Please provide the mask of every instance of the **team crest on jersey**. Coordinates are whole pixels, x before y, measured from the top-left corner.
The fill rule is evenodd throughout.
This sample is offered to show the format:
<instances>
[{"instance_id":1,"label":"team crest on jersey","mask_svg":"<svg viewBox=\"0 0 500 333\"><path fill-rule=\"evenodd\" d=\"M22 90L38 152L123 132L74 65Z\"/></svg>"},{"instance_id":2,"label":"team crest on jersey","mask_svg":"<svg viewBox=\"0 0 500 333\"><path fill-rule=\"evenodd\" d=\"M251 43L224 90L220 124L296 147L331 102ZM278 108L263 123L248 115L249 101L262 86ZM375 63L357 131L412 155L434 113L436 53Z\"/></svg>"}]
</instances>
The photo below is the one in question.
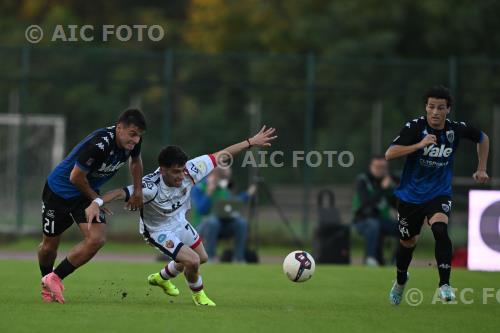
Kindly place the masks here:
<instances>
[{"instance_id":1,"label":"team crest on jersey","mask_svg":"<svg viewBox=\"0 0 500 333\"><path fill-rule=\"evenodd\" d=\"M448 130L450 131L446 131L446 136L449 142L452 143L454 142L454 131L452 130Z\"/></svg>"},{"instance_id":2,"label":"team crest on jersey","mask_svg":"<svg viewBox=\"0 0 500 333\"><path fill-rule=\"evenodd\" d=\"M165 247L168 248L173 248L174 246L174 242L172 240L168 240L165 244Z\"/></svg>"},{"instance_id":3,"label":"team crest on jersey","mask_svg":"<svg viewBox=\"0 0 500 333\"><path fill-rule=\"evenodd\" d=\"M91 166L94 161L94 158L89 158L85 164L88 166Z\"/></svg>"}]
</instances>

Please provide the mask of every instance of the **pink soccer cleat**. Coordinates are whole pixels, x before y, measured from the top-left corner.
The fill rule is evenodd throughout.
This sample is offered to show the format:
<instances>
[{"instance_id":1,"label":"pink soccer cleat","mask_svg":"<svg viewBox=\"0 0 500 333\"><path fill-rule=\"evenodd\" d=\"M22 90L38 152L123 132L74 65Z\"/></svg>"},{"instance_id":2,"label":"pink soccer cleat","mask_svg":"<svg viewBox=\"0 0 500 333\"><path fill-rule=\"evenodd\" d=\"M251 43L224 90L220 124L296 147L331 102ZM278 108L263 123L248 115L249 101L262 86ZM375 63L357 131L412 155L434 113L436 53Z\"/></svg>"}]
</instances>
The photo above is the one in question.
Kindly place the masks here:
<instances>
[{"instance_id":1,"label":"pink soccer cleat","mask_svg":"<svg viewBox=\"0 0 500 333\"><path fill-rule=\"evenodd\" d=\"M64 291L64 286L62 283L61 279L53 272L42 278L42 288L45 288L49 293L51 297L51 299L56 301L59 303L64 304L65 302L62 292ZM42 292L42 298L43 296L43 290Z\"/></svg>"},{"instance_id":2,"label":"pink soccer cleat","mask_svg":"<svg viewBox=\"0 0 500 333\"><path fill-rule=\"evenodd\" d=\"M43 283L42 282L42 287L41 294L42 300L44 303L48 303L53 301L53 299L51 295L51 292L45 287Z\"/></svg>"}]
</instances>

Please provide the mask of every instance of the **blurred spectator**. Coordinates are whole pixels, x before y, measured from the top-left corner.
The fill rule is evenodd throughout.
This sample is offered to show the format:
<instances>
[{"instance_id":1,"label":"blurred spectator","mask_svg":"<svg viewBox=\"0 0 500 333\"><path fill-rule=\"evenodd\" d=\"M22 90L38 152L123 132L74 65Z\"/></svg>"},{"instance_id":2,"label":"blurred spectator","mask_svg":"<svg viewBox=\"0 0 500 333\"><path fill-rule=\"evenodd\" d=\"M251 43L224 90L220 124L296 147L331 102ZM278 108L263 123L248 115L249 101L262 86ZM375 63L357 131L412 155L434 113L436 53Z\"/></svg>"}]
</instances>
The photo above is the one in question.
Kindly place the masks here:
<instances>
[{"instance_id":1,"label":"blurred spectator","mask_svg":"<svg viewBox=\"0 0 500 333\"><path fill-rule=\"evenodd\" d=\"M371 158L368 172L358 175L356 182L356 192L353 200L354 222L356 228L359 233L365 240L365 264L371 266L378 266L384 263L382 242L385 236L399 237L399 233L397 221L391 218L390 210L391 206L396 208L396 199L393 193L393 189L397 184L397 180L389 173L387 161L383 155L376 155Z\"/></svg>"},{"instance_id":2,"label":"blurred spectator","mask_svg":"<svg viewBox=\"0 0 500 333\"><path fill-rule=\"evenodd\" d=\"M231 190L232 185L231 180L231 169L216 168L206 179L205 181L198 184L193 188L191 193L192 203L192 220L199 233L203 238L204 244L210 261L215 260L218 239L223 238L234 237L234 242L233 261L238 262L244 262L247 232L247 220L242 216L241 211L244 202L248 201L251 196L255 194L256 190L255 184L250 186L247 191L235 195ZM222 207L217 206L222 203Z\"/></svg>"}]
</instances>

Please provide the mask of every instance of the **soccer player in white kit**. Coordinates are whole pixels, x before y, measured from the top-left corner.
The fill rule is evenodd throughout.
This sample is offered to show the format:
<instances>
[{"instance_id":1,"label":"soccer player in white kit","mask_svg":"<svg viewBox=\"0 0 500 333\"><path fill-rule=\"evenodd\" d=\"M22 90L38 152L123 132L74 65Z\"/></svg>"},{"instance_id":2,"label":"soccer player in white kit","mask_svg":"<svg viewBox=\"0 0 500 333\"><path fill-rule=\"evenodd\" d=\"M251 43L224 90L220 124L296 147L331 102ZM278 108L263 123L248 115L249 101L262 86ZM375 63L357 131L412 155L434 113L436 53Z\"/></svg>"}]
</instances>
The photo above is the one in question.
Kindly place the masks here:
<instances>
[{"instance_id":1,"label":"soccer player in white kit","mask_svg":"<svg viewBox=\"0 0 500 333\"><path fill-rule=\"evenodd\" d=\"M207 261L208 257L200 237L196 231L186 219L186 215L190 208L190 194L191 188L209 174L220 162L222 166L227 158L253 146L270 147L270 142L276 138L274 128L268 128L264 126L257 134L250 138L226 148L216 153L200 156L190 160L180 147L174 146L168 146L161 151L158 158L159 168L154 172L143 177L142 188L144 206L140 215L140 232L147 242L168 256L173 259L160 272L152 274L148 277L149 284L161 287L165 293L171 296L177 296L180 292L170 280L183 272L189 286L193 293L192 298L196 305L216 306L214 302L209 299L204 292L202 279L199 273L199 266ZM127 200L134 192L134 186L126 187L108 192L101 198L105 203L115 200ZM91 221L94 217L99 221L100 206L92 204L86 210L87 219Z\"/></svg>"}]
</instances>

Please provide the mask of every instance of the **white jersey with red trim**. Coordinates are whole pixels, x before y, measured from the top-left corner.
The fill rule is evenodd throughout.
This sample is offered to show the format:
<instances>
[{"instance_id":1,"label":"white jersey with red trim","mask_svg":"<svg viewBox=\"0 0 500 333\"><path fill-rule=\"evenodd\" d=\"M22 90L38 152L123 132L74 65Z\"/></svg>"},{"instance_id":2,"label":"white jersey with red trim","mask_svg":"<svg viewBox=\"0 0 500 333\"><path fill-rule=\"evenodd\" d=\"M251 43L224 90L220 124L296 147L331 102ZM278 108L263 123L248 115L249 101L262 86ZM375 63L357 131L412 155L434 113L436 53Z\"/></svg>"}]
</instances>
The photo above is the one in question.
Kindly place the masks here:
<instances>
[{"instance_id":1,"label":"white jersey with red trim","mask_svg":"<svg viewBox=\"0 0 500 333\"><path fill-rule=\"evenodd\" d=\"M216 164L214 156L210 154L197 157L188 161L184 170L184 178L180 187L170 187L165 184L161 176L159 168L154 172L143 177L142 182L144 208L141 210L140 229L140 233L172 229L182 223L186 222L185 216L190 207L190 194L191 188L205 177L215 168ZM127 199L134 191L134 187L131 185L123 189L126 191Z\"/></svg>"}]
</instances>

